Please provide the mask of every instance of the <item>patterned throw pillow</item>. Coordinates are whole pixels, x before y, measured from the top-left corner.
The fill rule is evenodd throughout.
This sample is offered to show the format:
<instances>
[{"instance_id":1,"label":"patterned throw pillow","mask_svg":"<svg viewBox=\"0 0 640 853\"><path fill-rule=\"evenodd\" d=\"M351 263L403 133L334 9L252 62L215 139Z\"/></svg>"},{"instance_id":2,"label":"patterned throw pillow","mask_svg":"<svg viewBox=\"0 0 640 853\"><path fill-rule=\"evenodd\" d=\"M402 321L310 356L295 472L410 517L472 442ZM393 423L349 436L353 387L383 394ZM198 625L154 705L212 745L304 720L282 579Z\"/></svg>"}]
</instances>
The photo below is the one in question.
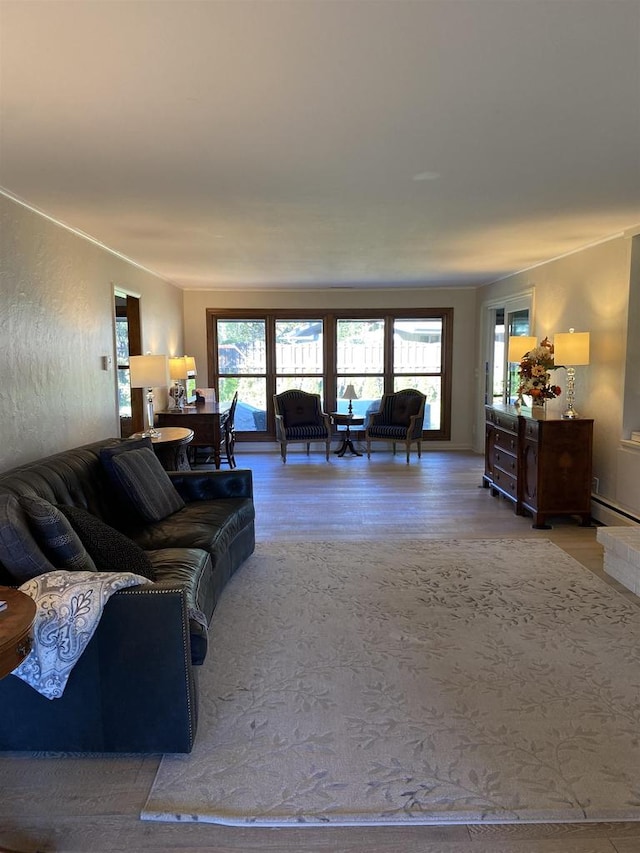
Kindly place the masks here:
<instances>
[{"instance_id":1,"label":"patterned throw pillow","mask_svg":"<svg viewBox=\"0 0 640 853\"><path fill-rule=\"evenodd\" d=\"M28 523L39 546L55 568L73 571L97 571L96 566L69 522L55 506L38 496L20 496L18 500L28 519Z\"/></svg>"},{"instance_id":2,"label":"patterned throw pillow","mask_svg":"<svg viewBox=\"0 0 640 853\"><path fill-rule=\"evenodd\" d=\"M130 539L83 508L70 505L59 505L58 508L69 521L81 540L100 572L131 572L151 580L155 580L152 564L145 551Z\"/></svg>"},{"instance_id":3,"label":"patterned throw pillow","mask_svg":"<svg viewBox=\"0 0 640 853\"><path fill-rule=\"evenodd\" d=\"M148 448L142 448L120 453L112 457L111 462L115 476L121 488L143 518L148 521L159 521L183 508L186 505L173 485L171 480L152 450Z\"/></svg>"},{"instance_id":4,"label":"patterned throw pillow","mask_svg":"<svg viewBox=\"0 0 640 853\"><path fill-rule=\"evenodd\" d=\"M23 583L32 578L53 570L54 567L45 556L32 535L26 516L15 496L11 494L1 494L0 499L0 561L11 576L17 583Z\"/></svg>"}]
</instances>

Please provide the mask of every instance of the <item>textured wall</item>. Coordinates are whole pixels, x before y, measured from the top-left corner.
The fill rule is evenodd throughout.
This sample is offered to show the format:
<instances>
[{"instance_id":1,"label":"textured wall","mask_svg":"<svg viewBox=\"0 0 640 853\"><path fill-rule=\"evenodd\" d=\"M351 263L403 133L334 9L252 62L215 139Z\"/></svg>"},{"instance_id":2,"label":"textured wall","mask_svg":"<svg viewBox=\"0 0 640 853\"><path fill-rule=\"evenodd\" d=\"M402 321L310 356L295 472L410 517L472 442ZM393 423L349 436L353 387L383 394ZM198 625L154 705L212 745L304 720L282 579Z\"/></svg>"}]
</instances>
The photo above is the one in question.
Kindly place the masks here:
<instances>
[{"instance_id":1,"label":"textured wall","mask_svg":"<svg viewBox=\"0 0 640 853\"><path fill-rule=\"evenodd\" d=\"M572 326L577 331L590 331L590 366L576 368L576 408L580 415L594 419L594 438L593 473L599 480L599 491L602 496L640 515L640 453L633 460L635 488L630 491L626 485L622 494L622 483L628 479L619 468L619 450L623 432L624 389L631 260L631 238L618 237L540 266L483 289L478 299L487 300L521 291L530 286L535 287L533 333L540 340L546 336L553 340L555 332L567 332ZM550 404L551 411L561 415L564 400L564 395ZM564 391L566 384L566 371L558 369L556 376Z\"/></svg>"},{"instance_id":2,"label":"textured wall","mask_svg":"<svg viewBox=\"0 0 640 853\"><path fill-rule=\"evenodd\" d=\"M85 443L118 434L115 369L102 370L101 356L114 355L113 290L115 285L141 297L144 350L175 353L182 350L182 292L158 278L0 194L0 470Z\"/></svg>"}]
</instances>

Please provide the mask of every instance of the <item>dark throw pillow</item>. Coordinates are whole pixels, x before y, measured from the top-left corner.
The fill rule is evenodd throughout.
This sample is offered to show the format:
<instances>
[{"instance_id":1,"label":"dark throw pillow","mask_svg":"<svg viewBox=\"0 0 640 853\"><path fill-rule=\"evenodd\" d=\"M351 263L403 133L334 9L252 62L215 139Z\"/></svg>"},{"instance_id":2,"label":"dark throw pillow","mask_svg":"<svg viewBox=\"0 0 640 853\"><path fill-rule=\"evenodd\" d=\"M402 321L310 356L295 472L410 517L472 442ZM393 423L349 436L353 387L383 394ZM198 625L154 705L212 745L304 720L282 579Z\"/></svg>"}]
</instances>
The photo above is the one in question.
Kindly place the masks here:
<instances>
[{"instance_id":1,"label":"dark throw pillow","mask_svg":"<svg viewBox=\"0 0 640 853\"><path fill-rule=\"evenodd\" d=\"M73 571L96 571L96 566L69 522L56 507L44 499L36 496L21 496L18 500L28 519L29 526L39 546L55 568Z\"/></svg>"},{"instance_id":2,"label":"dark throw pillow","mask_svg":"<svg viewBox=\"0 0 640 853\"><path fill-rule=\"evenodd\" d=\"M109 462L112 478L126 498L146 521L159 521L183 508L185 504L152 449L147 447L129 449L110 455Z\"/></svg>"},{"instance_id":3,"label":"dark throw pillow","mask_svg":"<svg viewBox=\"0 0 640 853\"><path fill-rule=\"evenodd\" d=\"M0 499L0 561L15 583L21 584L34 577L54 570L54 566L48 560L34 538L29 526L27 518L16 497L11 494L1 494Z\"/></svg>"},{"instance_id":4,"label":"dark throw pillow","mask_svg":"<svg viewBox=\"0 0 640 853\"><path fill-rule=\"evenodd\" d=\"M133 572L151 580L155 580L152 564L145 551L130 539L81 507L62 505L57 507L69 521L93 560L98 570L106 572L121 571Z\"/></svg>"}]
</instances>

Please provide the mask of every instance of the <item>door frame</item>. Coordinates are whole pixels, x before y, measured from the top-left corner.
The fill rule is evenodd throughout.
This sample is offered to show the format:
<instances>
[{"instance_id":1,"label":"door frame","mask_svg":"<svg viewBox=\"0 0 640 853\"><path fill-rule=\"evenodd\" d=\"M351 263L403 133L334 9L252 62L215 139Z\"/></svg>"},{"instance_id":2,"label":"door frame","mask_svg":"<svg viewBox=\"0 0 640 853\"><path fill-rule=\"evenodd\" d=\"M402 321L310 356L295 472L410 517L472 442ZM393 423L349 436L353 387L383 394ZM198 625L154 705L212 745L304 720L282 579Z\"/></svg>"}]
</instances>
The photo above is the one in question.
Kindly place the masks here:
<instances>
[{"instance_id":1,"label":"door frame","mask_svg":"<svg viewBox=\"0 0 640 853\"><path fill-rule=\"evenodd\" d=\"M484 407L486 403L487 384L488 376L493 376L494 360L494 341L495 315L497 310L504 310L505 318L505 330L509 328L508 315L517 311L529 310L529 327L531 335L535 326L535 287L532 286L517 293L506 296L489 299L482 303L480 309L480 344L478 363L480 367L478 371L477 399L474 436L475 434L474 451L480 453L484 452L484 426L485 418ZM505 343L504 367L506 376L507 362L507 347Z\"/></svg>"}]
</instances>

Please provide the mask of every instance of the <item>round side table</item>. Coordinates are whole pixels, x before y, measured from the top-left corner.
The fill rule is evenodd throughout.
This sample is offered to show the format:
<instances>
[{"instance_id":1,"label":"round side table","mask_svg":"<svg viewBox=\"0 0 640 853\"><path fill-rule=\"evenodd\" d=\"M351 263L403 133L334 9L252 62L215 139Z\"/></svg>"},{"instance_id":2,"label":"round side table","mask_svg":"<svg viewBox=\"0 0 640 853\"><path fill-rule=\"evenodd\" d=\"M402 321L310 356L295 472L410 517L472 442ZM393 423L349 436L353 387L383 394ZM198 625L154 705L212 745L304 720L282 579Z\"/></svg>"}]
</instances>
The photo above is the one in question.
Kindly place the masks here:
<instances>
[{"instance_id":1,"label":"round side table","mask_svg":"<svg viewBox=\"0 0 640 853\"><path fill-rule=\"evenodd\" d=\"M166 471L180 471L191 470L187 455L186 446L194 439L194 431L188 428L176 427L164 427L156 430L157 436L150 436L155 454ZM144 433L136 433L130 438L144 438Z\"/></svg>"},{"instance_id":2,"label":"round side table","mask_svg":"<svg viewBox=\"0 0 640 853\"><path fill-rule=\"evenodd\" d=\"M331 419L336 426L345 426L346 430L344 432L341 446L335 452L338 457L343 457L348 450L352 455L359 456L364 455L356 450L351 438L350 429L353 426L363 426L365 418L343 413L331 413Z\"/></svg>"},{"instance_id":3,"label":"round side table","mask_svg":"<svg viewBox=\"0 0 640 853\"><path fill-rule=\"evenodd\" d=\"M0 612L0 679L11 673L31 651L32 644L31 629L36 613L36 604L32 598L19 590L8 587L0 586L0 601L4 601L6 605Z\"/></svg>"}]
</instances>

